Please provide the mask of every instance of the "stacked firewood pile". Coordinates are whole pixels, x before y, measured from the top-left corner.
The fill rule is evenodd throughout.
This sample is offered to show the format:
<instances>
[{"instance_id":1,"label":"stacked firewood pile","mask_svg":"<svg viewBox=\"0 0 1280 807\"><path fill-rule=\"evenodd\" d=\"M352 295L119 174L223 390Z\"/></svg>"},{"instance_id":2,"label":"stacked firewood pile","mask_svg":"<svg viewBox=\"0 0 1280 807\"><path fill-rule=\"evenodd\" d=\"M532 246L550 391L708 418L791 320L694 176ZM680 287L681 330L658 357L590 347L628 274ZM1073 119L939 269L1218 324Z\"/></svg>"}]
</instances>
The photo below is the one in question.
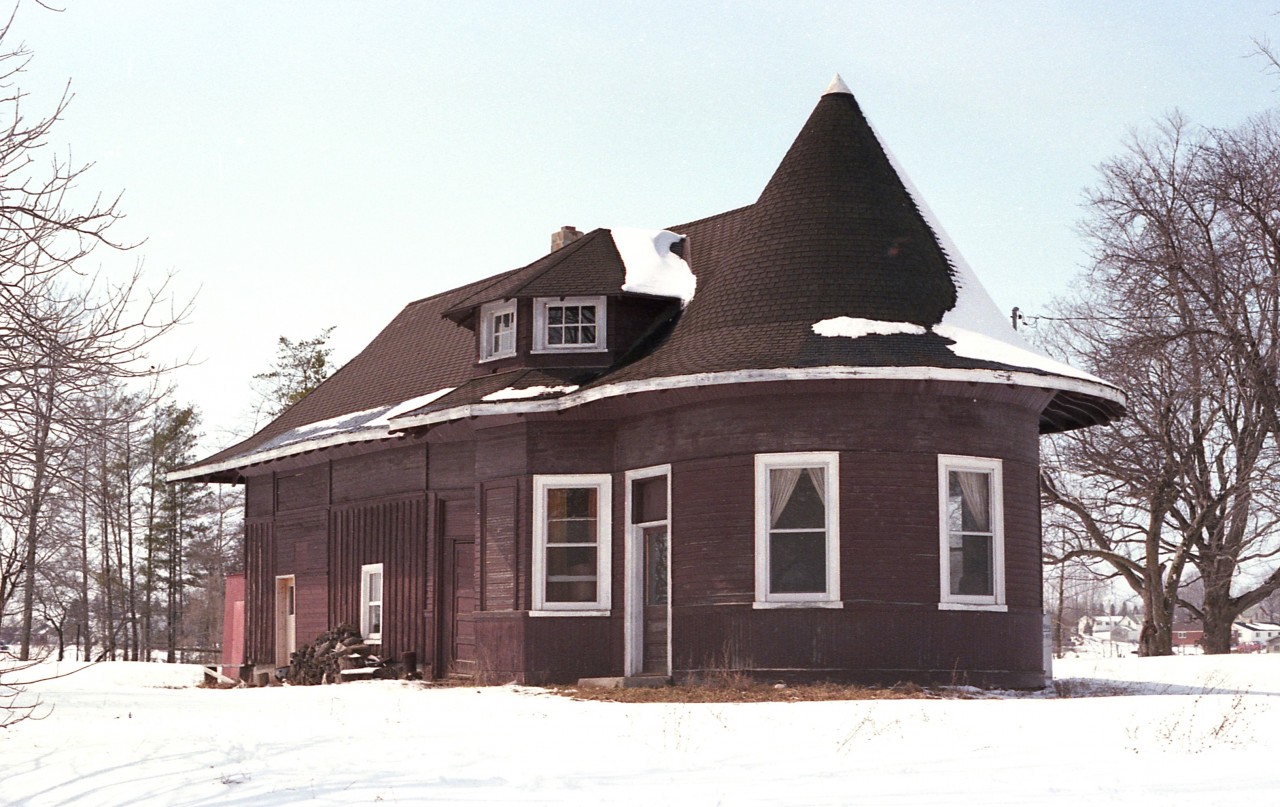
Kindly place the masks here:
<instances>
[{"instance_id":1,"label":"stacked firewood pile","mask_svg":"<svg viewBox=\"0 0 1280 807\"><path fill-rule=\"evenodd\" d=\"M347 623L321 634L313 644L301 648L292 654L284 679L288 683L296 685L312 685L324 683L339 683L345 680L362 680L372 678L397 678L396 669L387 666L374 652L374 648L365 643L359 630Z\"/></svg>"}]
</instances>

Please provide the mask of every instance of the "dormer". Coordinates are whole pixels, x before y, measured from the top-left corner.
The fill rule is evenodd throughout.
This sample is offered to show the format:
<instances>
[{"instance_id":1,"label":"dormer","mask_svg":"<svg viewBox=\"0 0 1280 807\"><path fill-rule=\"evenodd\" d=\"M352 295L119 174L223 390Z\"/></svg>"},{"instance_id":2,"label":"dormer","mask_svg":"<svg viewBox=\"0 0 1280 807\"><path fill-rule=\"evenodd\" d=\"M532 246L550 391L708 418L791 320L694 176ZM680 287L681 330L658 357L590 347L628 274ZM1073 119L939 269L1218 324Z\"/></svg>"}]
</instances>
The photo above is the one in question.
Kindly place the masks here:
<instances>
[{"instance_id":1,"label":"dormer","mask_svg":"<svg viewBox=\"0 0 1280 807\"><path fill-rule=\"evenodd\" d=\"M553 236L553 251L527 266L504 275L445 313L446 317L476 333L476 372L482 375L519 368L605 368L611 366L656 327L676 315L692 295L697 282L683 257L684 236L664 230L599 229L583 234L567 226Z\"/></svg>"}]
</instances>

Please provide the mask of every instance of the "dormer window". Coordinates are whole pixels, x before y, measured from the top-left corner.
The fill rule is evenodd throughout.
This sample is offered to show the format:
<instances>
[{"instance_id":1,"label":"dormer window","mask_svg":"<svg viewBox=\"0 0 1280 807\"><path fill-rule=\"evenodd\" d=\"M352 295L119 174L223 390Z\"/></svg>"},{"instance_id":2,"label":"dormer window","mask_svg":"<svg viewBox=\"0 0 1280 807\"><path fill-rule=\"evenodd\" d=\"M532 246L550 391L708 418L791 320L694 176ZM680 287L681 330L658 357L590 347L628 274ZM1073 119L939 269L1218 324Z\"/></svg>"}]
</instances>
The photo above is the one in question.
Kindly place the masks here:
<instances>
[{"instance_id":1,"label":"dormer window","mask_svg":"<svg viewBox=\"0 0 1280 807\"><path fill-rule=\"evenodd\" d=\"M606 299L602 296L591 297L539 298L534 303L534 352L580 352L601 351L606 349Z\"/></svg>"},{"instance_id":2,"label":"dormer window","mask_svg":"<svg viewBox=\"0 0 1280 807\"><path fill-rule=\"evenodd\" d=\"M514 299L506 302L490 303L481 307L480 318L481 325L480 344L480 360L485 361L514 356L516 351L516 303Z\"/></svg>"}]
</instances>

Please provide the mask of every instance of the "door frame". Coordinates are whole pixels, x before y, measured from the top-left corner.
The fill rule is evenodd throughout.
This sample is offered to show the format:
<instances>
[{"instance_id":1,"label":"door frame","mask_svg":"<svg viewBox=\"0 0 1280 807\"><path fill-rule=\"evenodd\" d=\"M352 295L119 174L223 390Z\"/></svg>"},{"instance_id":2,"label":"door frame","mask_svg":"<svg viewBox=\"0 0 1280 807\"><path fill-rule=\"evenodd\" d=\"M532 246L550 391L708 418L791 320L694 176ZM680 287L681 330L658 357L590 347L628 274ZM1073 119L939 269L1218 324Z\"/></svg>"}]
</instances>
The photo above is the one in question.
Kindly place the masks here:
<instances>
[{"instance_id":1,"label":"door frame","mask_svg":"<svg viewBox=\"0 0 1280 807\"><path fill-rule=\"evenodd\" d=\"M624 580L625 586L624 615L624 675L629 676L640 674L644 665L644 615L645 605L644 562L645 552L643 530L632 523L633 485L635 481L662 476L666 477L667 509L666 516L668 548L667 555L667 646L665 670L669 677L672 671L672 615L671 576L673 548L671 465L664 464L631 470L624 472Z\"/></svg>"},{"instance_id":2,"label":"door frame","mask_svg":"<svg viewBox=\"0 0 1280 807\"><path fill-rule=\"evenodd\" d=\"M288 666L290 654L297 650L296 631L297 605L297 592L296 575L275 575L275 591L274 595L275 611L275 667ZM292 613L289 613L289 598L287 592L292 592Z\"/></svg>"},{"instance_id":3,"label":"door frame","mask_svg":"<svg viewBox=\"0 0 1280 807\"><path fill-rule=\"evenodd\" d=\"M453 558L448 556L454 551L454 544L459 541L471 543L473 548L473 593L479 604L480 588L480 544L476 534L475 521L478 516L475 511L476 494L468 489L438 491L433 497L431 522L435 543L435 551L431 553L435 572L433 630L434 658L432 664L432 676L434 680L441 680L453 674L451 651L447 646L454 638L451 625L446 625L453 615L452 603L447 602L453 593L445 574L453 572ZM445 522L449 508L460 503L470 503L472 512L473 528L468 535L447 536Z\"/></svg>"}]
</instances>

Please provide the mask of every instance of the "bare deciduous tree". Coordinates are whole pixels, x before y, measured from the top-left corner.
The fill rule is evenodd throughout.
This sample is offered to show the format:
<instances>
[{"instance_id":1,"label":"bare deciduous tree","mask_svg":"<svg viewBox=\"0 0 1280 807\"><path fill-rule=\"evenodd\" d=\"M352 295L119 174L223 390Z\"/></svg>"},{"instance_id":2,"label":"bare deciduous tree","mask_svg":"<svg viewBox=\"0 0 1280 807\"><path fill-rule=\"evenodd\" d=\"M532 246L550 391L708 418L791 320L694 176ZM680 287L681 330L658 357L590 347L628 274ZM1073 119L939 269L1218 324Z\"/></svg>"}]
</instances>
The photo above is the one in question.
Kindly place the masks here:
<instances>
[{"instance_id":1,"label":"bare deciduous tree","mask_svg":"<svg viewBox=\"0 0 1280 807\"><path fill-rule=\"evenodd\" d=\"M1102 180L1092 193L1086 230L1094 257L1077 297L1063 302L1046 342L1127 389L1131 417L1108 427L1055 440L1042 488L1047 502L1068 518L1080 539L1068 554L1100 559L1143 598L1146 619L1141 649L1146 654L1171 653L1170 625L1179 604L1204 621L1207 652L1229 652L1232 621L1280 587L1275 528L1280 519L1280 450L1280 389L1276 388L1280 340L1280 118L1267 114L1231 130L1200 130L1174 114L1152 136L1133 139L1125 153L1102 166ZM1200 603L1185 602L1178 593L1187 579L1199 579L1205 593Z\"/></svg>"}]
</instances>

